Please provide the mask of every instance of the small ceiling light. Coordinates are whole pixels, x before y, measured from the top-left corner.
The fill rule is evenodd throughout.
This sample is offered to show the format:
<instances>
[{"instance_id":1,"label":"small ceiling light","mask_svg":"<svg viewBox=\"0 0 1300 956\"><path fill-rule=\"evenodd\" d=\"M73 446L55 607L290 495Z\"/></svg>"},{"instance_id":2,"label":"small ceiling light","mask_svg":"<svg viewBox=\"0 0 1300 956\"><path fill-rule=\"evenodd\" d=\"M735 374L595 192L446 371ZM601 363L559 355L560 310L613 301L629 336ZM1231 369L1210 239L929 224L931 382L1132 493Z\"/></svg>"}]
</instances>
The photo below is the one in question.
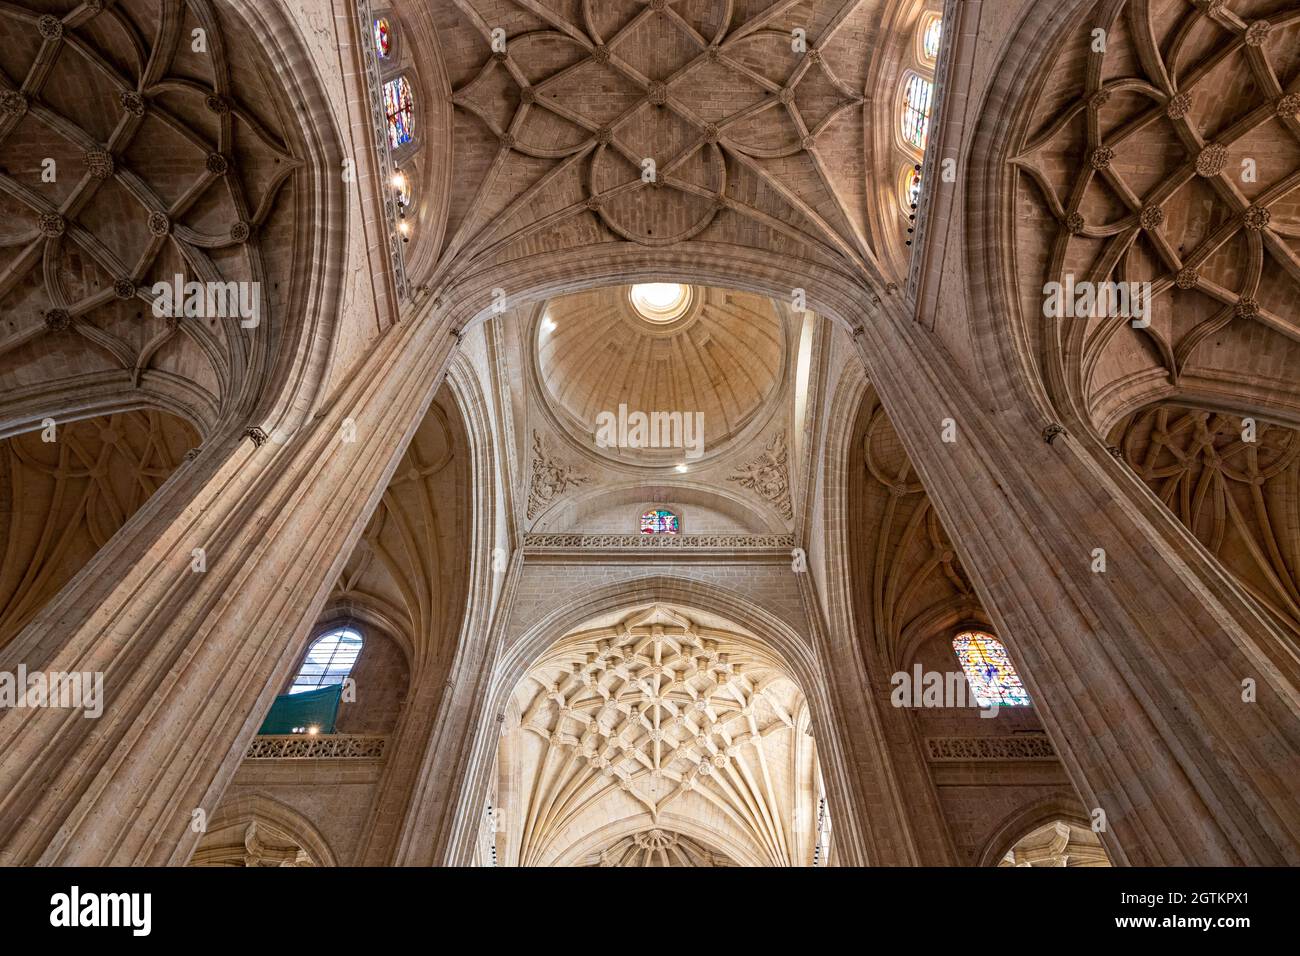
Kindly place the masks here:
<instances>
[{"instance_id":1,"label":"small ceiling light","mask_svg":"<svg viewBox=\"0 0 1300 956\"><path fill-rule=\"evenodd\" d=\"M557 327L556 322L548 316L543 320L543 329L547 332L553 332Z\"/></svg>"},{"instance_id":2,"label":"small ceiling light","mask_svg":"<svg viewBox=\"0 0 1300 956\"><path fill-rule=\"evenodd\" d=\"M312 725L307 728L307 733L310 735L315 735L319 733L319 726L315 725Z\"/></svg>"},{"instance_id":3,"label":"small ceiling light","mask_svg":"<svg viewBox=\"0 0 1300 956\"><path fill-rule=\"evenodd\" d=\"M392 188L400 192L404 192L407 188L407 180L404 174L400 172L395 172L390 181Z\"/></svg>"},{"instance_id":4,"label":"small ceiling light","mask_svg":"<svg viewBox=\"0 0 1300 956\"><path fill-rule=\"evenodd\" d=\"M410 223L403 219L398 225L398 232L404 241L409 241L412 230Z\"/></svg>"},{"instance_id":5,"label":"small ceiling light","mask_svg":"<svg viewBox=\"0 0 1300 956\"><path fill-rule=\"evenodd\" d=\"M685 473L688 471L688 467L685 463L681 463L676 466L676 471L679 473Z\"/></svg>"}]
</instances>

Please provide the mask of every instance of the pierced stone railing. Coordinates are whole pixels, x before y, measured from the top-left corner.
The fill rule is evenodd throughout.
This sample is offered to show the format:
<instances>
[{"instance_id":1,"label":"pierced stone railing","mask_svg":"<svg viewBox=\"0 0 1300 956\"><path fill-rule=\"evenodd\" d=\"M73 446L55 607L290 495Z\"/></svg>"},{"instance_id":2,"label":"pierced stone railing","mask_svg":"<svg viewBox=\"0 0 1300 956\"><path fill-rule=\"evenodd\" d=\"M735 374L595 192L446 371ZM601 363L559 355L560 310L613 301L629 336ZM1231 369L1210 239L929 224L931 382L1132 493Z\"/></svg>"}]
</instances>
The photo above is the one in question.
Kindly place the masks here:
<instances>
[{"instance_id":1,"label":"pierced stone railing","mask_svg":"<svg viewBox=\"0 0 1300 956\"><path fill-rule=\"evenodd\" d=\"M254 737L245 755L246 759L378 759L383 757L387 738L383 736L340 734L293 734L289 735L261 735Z\"/></svg>"},{"instance_id":2,"label":"pierced stone railing","mask_svg":"<svg viewBox=\"0 0 1300 956\"><path fill-rule=\"evenodd\" d=\"M679 550L714 549L773 549L788 550L793 547L794 537L788 534L706 534L672 535L554 533L526 533L523 540L524 550L551 549Z\"/></svg>"},{"instance_id":3,"label":"pierced stone railing","mask_svg":"<svg viewBox=\"0 0 1300 956\"><path fill-rule=\"evenodd\" d=\"M986 737L926 737L927 756L931 761L997 760L1037 760L1056 759L1056 754L1046 734L1019 734L1006 736Z\"/></svg>"}]
</instances>

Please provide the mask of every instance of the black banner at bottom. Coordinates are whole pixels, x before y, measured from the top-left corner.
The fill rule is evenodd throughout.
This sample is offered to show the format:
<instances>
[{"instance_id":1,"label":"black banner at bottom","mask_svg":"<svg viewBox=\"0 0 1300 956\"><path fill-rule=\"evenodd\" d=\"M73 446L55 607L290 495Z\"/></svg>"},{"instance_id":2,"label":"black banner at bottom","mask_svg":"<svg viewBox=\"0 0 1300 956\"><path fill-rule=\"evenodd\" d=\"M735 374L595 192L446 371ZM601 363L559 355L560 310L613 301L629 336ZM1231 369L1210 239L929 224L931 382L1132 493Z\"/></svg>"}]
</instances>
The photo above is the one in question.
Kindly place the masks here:
<instances>
[{"instance_id":1,"label":"black banner at bottom","mask_svg":"<svg viewBox=\"0 0 1300 956\"><path fill-rule=\"evenodd\" d=\"M1125 869L1089 868L737 870L575 869L541 872L520 870L226 868L108 870L0 869L0 907L9 943L41 938L124 945L242 940L264 944L372 942L402 933L446 932L448 944L477 927L496 948L513 938L557 944L595 918L622 923L634 946L641 931L660 938L675 927L689 935L695 922L712 923L731 940L785 930L832 940L826 933L852 931L858 940L955 941L954 933L975 947L992 930L1011 939L1041 930L1064 942L1132 938L1186 942L1194 936L1228 946L1255 930L1278 932L1292 923L1294 871L1283 869Z\"/></svg>"}]
</instances>

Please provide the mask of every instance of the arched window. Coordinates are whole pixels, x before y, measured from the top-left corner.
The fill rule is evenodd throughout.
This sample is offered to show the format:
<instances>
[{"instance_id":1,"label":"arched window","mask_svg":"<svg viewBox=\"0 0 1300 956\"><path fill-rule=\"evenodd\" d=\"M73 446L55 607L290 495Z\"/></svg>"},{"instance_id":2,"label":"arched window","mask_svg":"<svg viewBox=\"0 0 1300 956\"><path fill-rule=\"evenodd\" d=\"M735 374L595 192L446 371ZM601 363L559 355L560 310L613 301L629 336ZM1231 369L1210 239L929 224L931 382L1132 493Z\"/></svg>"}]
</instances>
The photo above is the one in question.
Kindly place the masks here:
<instances>
[{"instance_id":1,"label":"arched window","mask_svg":"<svg viewBox=\"0 0 1300 956\"><path fill-rule=\"evenodd\" d=\"M413 138L414 112L412 92L408 81L404 76L383 83L383 100L390 148L396 149L411 142Z\"/></svg>"},{"instance_id":2,"label":"arched window","mask_svg":"<svg viewBox=\"0 0 1300 956\"><path fill-rule=\"evenodd\" d=\"M376 54L381 59L389 59L392 48L392 34L389 20L385 17L378 17L373 20L372 36Z\"/></svg>"},{"instance_id":3,"label":"arched window","mask_svg":"<svg viewBox=\"0 0 1300 956\"><path fill-rule=\"evenodd\" d=\"M662 534L677 535L680 530L679 518L674 512L664 509L652 509L642 513L640 521L640 530L642 534Z\"/></svg>"},{"instance_id":4,"label":"arched window","mask_svg":"<svg viewBox=\"0 0 1300 956\"><path fill-rule=\"evenodd\" d=\"M922 22L920 29L920 54L923 61L934 64L937 59L940 47L942 24L941 17L933 15Z\"/></svg>"},{"instance_id":5,"label":"arched window","mask_svg":"<svg viewBox=\"0 0 1300 956\"><path fill-rule=\"evenodd\" d=\"M917 73L909 73L904 82L901 103L901 131L904 142L919 151L924 152L928 138L928 133L933 93L933 83Z\"/></svg>"},{"instance_id":6,"label":"arched window","mask_svg":"<svg viewBox=\"0 0 1300 956\"><path fill-rule=\"evenodd\" d=\"M986 632L974 630L960 632L953 640L953 646L979 707L1000 706L1026 706L1030 704L1028 695L1001 642Z\"/></svg>"},{"instance_id":7,"label":"arched window","mask_svg":"<svg viewBox=\"0 0 1300 956\"><path fill-rule=\"evenodd\" d=\"M309 648L289 693L294 694L343 683L355 664L363 644L362 635L352 627L342 627L328 632L315 640Z\"/></svg>"}]
</instances>

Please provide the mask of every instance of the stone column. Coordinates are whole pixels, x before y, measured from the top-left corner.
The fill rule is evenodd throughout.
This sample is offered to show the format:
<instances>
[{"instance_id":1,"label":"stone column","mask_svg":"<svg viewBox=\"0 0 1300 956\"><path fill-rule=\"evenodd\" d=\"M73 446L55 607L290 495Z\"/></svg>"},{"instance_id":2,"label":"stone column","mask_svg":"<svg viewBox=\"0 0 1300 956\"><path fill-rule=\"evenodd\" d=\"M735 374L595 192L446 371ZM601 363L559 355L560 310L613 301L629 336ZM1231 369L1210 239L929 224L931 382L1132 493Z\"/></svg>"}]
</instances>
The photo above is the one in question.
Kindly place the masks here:
<instances>
[{"instance_id":1,"label":"stone column","mask_svg":"<svg viewBox=\"0 0 1300 956\"><path fill-rule=\"evenodd\" d=\"M211 814L273 698L434 394L456 341L448 331L449 319L428 315L389 330L336 397L281 443L261 435L210 440L199 457L177 473L51 605L0 653L0 670L101 671L108 703L97 721L65 709L13 709L0 714L0 864L131 865L184 864L201 835L191 824L197 809ZM206 571L191 570L196 547L206 554ZM355 421L355 442L342 441L346 419Z\"/></svg>"},{"instance_id":2,"label":"stone column","mask_svg":"<svg viewBox=\"0 0 1300 956\"><path fill-rule=\"evenodd\" d=\"M466 800L462 781L475 753L482 710L499 643L500 622L507 614L522 565L512 517L511 462L499 415L508 414L490 400L467 353L463 362L452 365L447 382L464 416L470 475L465 610L460 619L450 623L437 666L422 678L434 687L417 689L417 707L426 699L437 706L419 706L420 721L400 730L387 772L376 818L368 827L361 859L365 865L469 865L472 855L464 860L454 860L447 850L454 829L467 826L475 834L483 819L484 795L473 791ZM489 341L499 333L491 322L482 328Z\"/></svg>"},{"instance_id":3,"label":"stone column","mask_svg":"<svg viewBox=\"0 0 1300 956\"><path fill-rule=\"evenodd\" d=\"M423 748L411 755L417 760L411 771L406 812L396 837L391 862L405 866L467 866L473 863L473 852L495 768L500 724L490 705L494 671L498 663L504 630L523 565L522 554L518 551L512 556L502 594L492 619L480 614L466 623L432 732L426 736Z\"/></svg>"},{"instance_id":4,"label":"stone column","mask_svg":"<svg viewBox=\"0 0 1300 956\"><path fill-rule=\"evenodd\" d=\"M440 703L451 692L437 674L421 674L412 678L413 692L406 702L402 719L391 738L380 784L365 825L365 831L356 860L357 865L372 866L392 865L396 847L405 832L405 822L412 811L412 798L436 728L440 722Z\"/></svg>"},{"instance_id":5,"label":"stone column","mask_svg":"<svg viewBox=\"0 0 1300 956\"><path fill-rule=\"evenodd\" d=\"M886 706L889 698L888 671L862 643L860 632L853 622L846 588L829 596L828 628L817 628L818 649L849 764L845 787L836 794L833 780L827 780L836 859L843 865L898 866L955 866L956 854L906 712ZM845 817L863 832L867 844L860 861L851 853L842 855L841 822ZM805 582L806 597L813 620L823 620L820 603L811 582ZM835 573L849 589L856 584L845 562Z\"/></svg>"},{"instance_id":6,"label":"stone column","mask_svg":"<svg viewBox=\"0 0 1300 956\"><path fill-rule=\"evenodd\" d=\"M1115 863L1138 865L1296 865L1300 860L1300 662L1287 639L1162 505L1094 437L1082 432L1055 434L1032 401L996 401L1016 388L1005 382L964 382L937 338L912 321L894 295L875 309L856 336L861 356L886 408L986 605L1019 666L1047 730L1087 808L1106 813L1103 842ZM1093 573L1094 550L1105 549L1106 573ZM1256 699L1243 701L1243 681L1254 681ZM956 426L956 441L942 441L947 419Z\"/></svg>"}]
</instances>

